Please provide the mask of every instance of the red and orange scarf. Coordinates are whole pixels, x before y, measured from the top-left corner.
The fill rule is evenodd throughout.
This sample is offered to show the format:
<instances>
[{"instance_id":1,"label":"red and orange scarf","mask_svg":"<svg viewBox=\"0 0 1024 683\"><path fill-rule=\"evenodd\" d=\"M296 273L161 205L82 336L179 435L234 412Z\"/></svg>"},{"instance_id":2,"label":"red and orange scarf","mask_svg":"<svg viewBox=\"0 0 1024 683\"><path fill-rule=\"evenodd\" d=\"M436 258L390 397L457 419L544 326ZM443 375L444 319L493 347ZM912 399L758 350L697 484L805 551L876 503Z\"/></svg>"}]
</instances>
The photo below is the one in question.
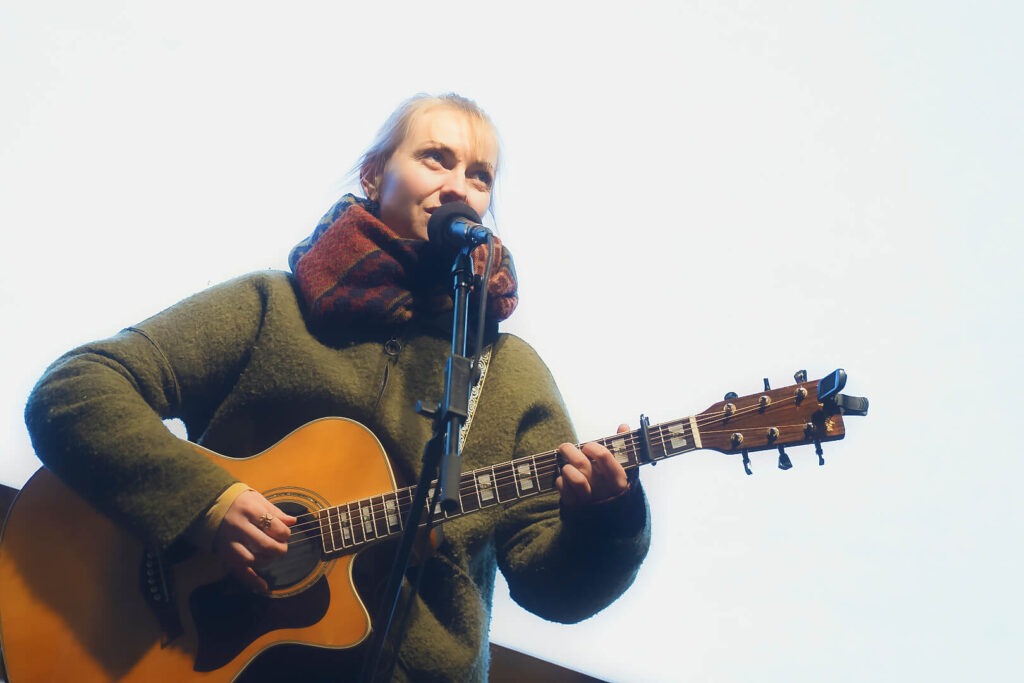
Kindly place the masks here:
<instances>
[{"instance_id":1,"label":"red and orange scarf","mask_svg":"<svg viewBox=\"0 0 1024 683\"><path fill-rule=\"evenodd\" d=\"M451 258L440 254L428 241L400 238L373 214L374 206L367 200L347 194L322 218L313 234L290 251L289 262L306 305L311 326L319 330L342 324L345 328L391 326L416 319L435 320L452 309L451 286ZM516 276L511 256L496 237L494 238L495 260L487 287L487 316L495 322L508 319L518 303ZM483 275L488 255L487 244L474 249L473 259L477 275Z\"/></svg>"}]
</instances>

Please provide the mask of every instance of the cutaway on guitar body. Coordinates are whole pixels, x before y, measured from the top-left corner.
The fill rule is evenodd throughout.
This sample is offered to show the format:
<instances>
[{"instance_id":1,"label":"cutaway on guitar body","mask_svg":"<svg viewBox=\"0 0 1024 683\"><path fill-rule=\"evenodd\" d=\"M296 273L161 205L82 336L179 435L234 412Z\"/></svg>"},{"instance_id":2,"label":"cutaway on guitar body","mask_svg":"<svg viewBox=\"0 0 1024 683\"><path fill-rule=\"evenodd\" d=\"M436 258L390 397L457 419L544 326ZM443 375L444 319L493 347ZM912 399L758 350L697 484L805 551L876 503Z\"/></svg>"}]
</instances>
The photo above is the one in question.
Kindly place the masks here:
<instances>
[{"instance_id":1,"label":"cutaway on guitar body","mask_svg":"<svg viewBox=\"0 0 1024 683\"><path fill-rule=\"evenodd\" d=\"M395 477L376 437L359 423L341 418L325 418L307 424L261 454L242 459L227 458L197 446L197 452L213 460L296 518L287 555L259 570L271 588L268 595L253 594L229 576L212 555L197 552L180 558L160 557L158 571L146 570L147 554L141 542L110 522L47 470L39 470L24 487L6 521L0 551L0 631L10 683L73 680L82 683L107 681L150 682L261 680L259 670L264 658L281 666L280 650L293 658L307 652L350 651L370 634L370 617L352 581L355 551L325 553L323 510L340 501L368 499L395 491ZM170 597L175 604L168 610L180 619L180 632L170 634L147 588L147 576L157 576L158 594Z\"/></svg>"}]
</instances>

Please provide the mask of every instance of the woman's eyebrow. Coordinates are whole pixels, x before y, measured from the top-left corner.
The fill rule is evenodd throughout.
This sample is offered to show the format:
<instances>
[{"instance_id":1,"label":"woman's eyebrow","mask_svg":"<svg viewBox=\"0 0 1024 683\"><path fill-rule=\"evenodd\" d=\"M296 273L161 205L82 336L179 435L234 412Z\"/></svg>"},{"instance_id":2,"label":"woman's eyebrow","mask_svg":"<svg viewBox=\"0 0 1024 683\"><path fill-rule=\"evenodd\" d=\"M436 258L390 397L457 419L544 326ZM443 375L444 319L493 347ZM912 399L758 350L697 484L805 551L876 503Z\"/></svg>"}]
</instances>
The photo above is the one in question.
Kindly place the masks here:
<instances>
[{"instance_id":1,"label":"woman's eyebrow","mask_svg":"<svg viewBox=\"0 0 1024 683\"><path fill-rule=\"evenodd\" d=\"M427 148L435 149L439 149L447 151L453 151L450 146L445 143L438 141L429 139L422 142L422 147Z\"/></svg>"},{"instance_id":2,"label":"woman's eyebrow","mask_svg":"<svg viewBox=\"0 0 1024 683\"><path fill-rule=\"evenodd\" d=\"M490 162L485 160L482 160L475 162L475 163L481 166L486 170L492 174L494 173L494 165Z\"/></svg>"},{"instance_id":3,"label":"woman's eyebrow","mask_svg":"<svg viewBox=\"0 0 1024 683\"><path fill-rule=\"evenodd\" d=\"M422 144L421 149L427 149L444 152L453 156L457 156L454 149L446 143L431 139L427 139ZM481 166L486 170L493 175L495 165L485 159L472 159L467 164L472 165Z\"/></svg>"}]
</instances>

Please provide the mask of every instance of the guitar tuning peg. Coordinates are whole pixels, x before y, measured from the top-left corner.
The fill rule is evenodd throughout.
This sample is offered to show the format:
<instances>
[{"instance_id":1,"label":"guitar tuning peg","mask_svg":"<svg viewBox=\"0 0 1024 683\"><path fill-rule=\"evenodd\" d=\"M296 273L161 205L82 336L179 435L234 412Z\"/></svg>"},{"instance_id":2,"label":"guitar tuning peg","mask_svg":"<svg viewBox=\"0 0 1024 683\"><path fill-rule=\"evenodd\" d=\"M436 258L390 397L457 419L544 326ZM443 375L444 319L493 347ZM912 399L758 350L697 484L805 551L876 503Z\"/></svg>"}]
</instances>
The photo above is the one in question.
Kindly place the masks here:
<instances>
[{"instance_id":1,"label":"guitar tuning peg","mask_svg":"<svg viewBox=\"0 0 1024 683\"><path fill-rule=\"evenodd\" d=\"M727 392L724 396L724 400L731 400L735 399L739 397L739 395L735 392L729 391L731 392Z\"/></svg>"},{"instance_id":2,"label":"guitar tuning peg","mask_svg":"<svg viewBox=\"0 0 1024 683\"><path fill-rule=\"evenodd\" d=\"M764 390L766 391L770 391L771 389L770 385L769 378L765 377L767 378L763 378Z\"/></svg>"},{"instance_id":3,"label":"guitar tuning peg","mask_svg":"<svg viewBox=\"0 0 1024 683\"><path fill-rule=\"evenodd\" d=\"M750 461L748 451L744 450L742 452L742 459L744 470L747 475L752 475L752 471L750 468Z\"/></svg>"},{"instance_id":4,"label":"guitar tuning peg","mask_svg":"<svg viewBox=\"0 0 1024 683\"><path fill-rule=\"evenodd\" d=\"M819 462L819 466L823 466L825 463L823 456L823 450L820 441L814 440L816 454L818 457Z\"/></svg>"},{"instance_id":5,"label":"guitar tuning peg","mask_svg":"<svg viewBox=\"0 0 1024 683\"><path fill-rule=\"evenodd\" d=\"M779 446L778 449L779 453L778 468L781 470L788 470L793 467L792 463L788 455L782 446Z\"/></svg>"},{"instance_id":6,"label":"guitar tuning peg","mask_svg":"<svg viewBox=\"0 0 1024 683\"><path fill-rule=\"evenodd\" d=\"M801 369L794 374L794 378L797 383L802 383L807 381L807 373L806 369Z\"/></svg>"}]
</instances>

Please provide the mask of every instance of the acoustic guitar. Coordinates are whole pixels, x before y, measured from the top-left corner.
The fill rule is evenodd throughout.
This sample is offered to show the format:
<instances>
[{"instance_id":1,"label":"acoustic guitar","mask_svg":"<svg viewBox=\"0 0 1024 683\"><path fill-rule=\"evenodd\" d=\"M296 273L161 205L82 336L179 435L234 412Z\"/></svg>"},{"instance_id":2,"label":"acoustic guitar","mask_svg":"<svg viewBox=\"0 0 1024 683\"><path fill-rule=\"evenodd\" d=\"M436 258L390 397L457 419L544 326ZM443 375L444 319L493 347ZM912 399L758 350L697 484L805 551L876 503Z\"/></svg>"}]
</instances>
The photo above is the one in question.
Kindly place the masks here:
<instances>
[{"instance_id":1,"label":"acoustic guitar","mask_svg":"<svg viewBox=\"0 0 1024 683\"><path fill-rule=\"evenodd\" d=\"M0 543L0 636L10 683L49 681L103 682L206 681L211 683L242 680L262 665L252 662L287 651L302 657L341 654L356 660L371 630L371 617L356 588L354 561L365 549L401 534L413 497L413 487L398 488L381 444L367 428L346 418L324 418L304 425L264 452L245 459L227 458L195 445L196 449L297 518L286 554L259 571L270 587L269 595L257 595L241 588L210 554L191 552L177 557L156 555L95 510L45 468L35 473L18 495L7 518ZM699 414L653 426L643 417L639 429L599 440L629 470L702 448L737 456L749 474L749 452L777 448L780 469L792 465L784 447L815 444L821 461L821 443L845 437L844 414L867 414L867 400L839 394L847 376L839 369L819 382L803 381L781 388L740 398L732 394ZM556 450L462 473L458 508L436 510L436 519L446 520L553 491L559 465Z\"/></svg>"}]
</instances>

